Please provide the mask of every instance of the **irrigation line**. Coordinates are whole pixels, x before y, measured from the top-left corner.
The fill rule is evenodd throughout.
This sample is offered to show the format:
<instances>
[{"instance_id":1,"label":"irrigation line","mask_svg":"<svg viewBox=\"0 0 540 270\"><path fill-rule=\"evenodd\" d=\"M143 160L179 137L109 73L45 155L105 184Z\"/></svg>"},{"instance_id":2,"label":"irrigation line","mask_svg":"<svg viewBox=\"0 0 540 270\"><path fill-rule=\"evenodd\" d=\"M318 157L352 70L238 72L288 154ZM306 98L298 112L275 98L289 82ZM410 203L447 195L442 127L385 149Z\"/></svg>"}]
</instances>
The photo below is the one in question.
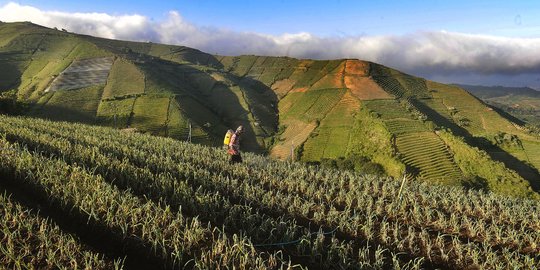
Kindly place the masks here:
<instances>
[{"instance_id":1,"label":"irrigation line","mask_svg":"<svg viewBox=\"0 0 540 270\"><path fill-rule=\"evenodd\" d=\"M257 244L251 245L254 247L262 247L277 246L281 246L294 244L298 243L302 241L302 239L298 239L296 240L295 240L287 242L276 243L266 244ZM329 232L322 232L321 235L328 235L332 234L337 231L338 228L336 226L336 228ZM309 236L315 235L319 234L319 232L316 232L309 234Z\"/></svg>"},{"instance_id":2,"label":"irrigation line","mask_svg":"<svg viewBox=\"0 0 540 270\"><path fill-rule=\"evenodd\" d=\"M405 183L407 180L407 174L404 174L402 180L398 194L396 199L398 200L398 201L395 207L399 207L401 203L402 199L402 192L405 185Z\"/></svg>"}]
</instances>

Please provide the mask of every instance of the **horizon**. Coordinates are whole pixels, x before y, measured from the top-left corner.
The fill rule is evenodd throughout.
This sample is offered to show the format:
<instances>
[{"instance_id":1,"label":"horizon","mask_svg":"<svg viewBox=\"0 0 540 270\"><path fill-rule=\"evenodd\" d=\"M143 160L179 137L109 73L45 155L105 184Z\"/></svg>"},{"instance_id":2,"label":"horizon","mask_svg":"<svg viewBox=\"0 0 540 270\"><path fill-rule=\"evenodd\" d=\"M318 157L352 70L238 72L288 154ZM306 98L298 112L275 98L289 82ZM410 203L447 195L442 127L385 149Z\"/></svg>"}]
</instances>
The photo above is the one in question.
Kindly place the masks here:
<instances>
[{"instance_id":1,"label":"horizon","mask_svg":"<svg viewBox=\"0 0 540 270\"><path fill-rule=\"evenodd\" d=\"M0 1L0 22L28 21L48 27L64 28L71 32L115 39L138 41L147 41L192 47L212 54L233 55L249 54L319 59L354 58L380 63L414 75L445 83L471 84L493 86L530 87L540 91L540 55L534 53L540 49L540 18L533 15L540 10L540 3L529 1L514 3L482 1L471 3L460 1L449 3L438 1L426 3L412 1L379 3L340 1L330 6L321 1L314 1L305 6L302 1L290 3L285 1L275 2L265 1L245 4L240 1L224 2L207 1L203 2L191 1L174 2L162 1L140 1L135 4L126 1L81 3L65 1L49 1L45 3L38 1Z\"/></svg>"}]
</instances>

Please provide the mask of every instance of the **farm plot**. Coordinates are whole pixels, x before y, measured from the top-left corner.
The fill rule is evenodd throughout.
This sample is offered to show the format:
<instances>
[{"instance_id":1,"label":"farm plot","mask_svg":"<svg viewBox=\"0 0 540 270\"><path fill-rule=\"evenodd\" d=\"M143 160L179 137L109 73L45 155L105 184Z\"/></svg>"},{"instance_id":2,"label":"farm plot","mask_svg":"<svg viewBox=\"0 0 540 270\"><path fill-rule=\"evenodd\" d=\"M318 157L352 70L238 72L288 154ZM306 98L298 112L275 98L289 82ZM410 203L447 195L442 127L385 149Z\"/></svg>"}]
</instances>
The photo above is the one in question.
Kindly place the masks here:
<instances>
[{"instance_id":1,"label":"farm plot","mask_svg":"<svg viewBox=\"0 0 540 270\"><path fill-rule=\"evenodd\" d=\"M385 120L399 118L407 118L412 119L409 112L399 104L398 100L370 100L362 102L367 108L376 114L382 119Z\"/></svg>"},{"instance_id":2,"label":"farm plot","mask_svg":"<svg viewBox=\"0 0 540 270\"><path fill-rule=\"evenodd\" d=\"M86 123L94 123L103 90L103 86L93 86L84 88L67 91L56 91L47 93L47 95L53 95L48 99L44 100L44 104L40 107L35 109L32 113L32 115L48 118L49 119L67 121L76 121Z\"/></svg>"},{"instance_id":3,"label":"farm plot","mask_svg":"<svg viewBox=\"0 0 540 270\"><path fill-rule=\"evenodd\" d=\"M431 98L427 99L418 99L417 101L427 106L433 110L438 114L449 121L453 121L452 115L451 114L451 110L445 105L443 100L439 98ZM435 119L434 119L434 115L427 114L430 119L433 119L437 122L439 122Z\"/></svg>"},{"instance_id":4,"label":"farm plot","mask_svg":"<svg viewBox=\"0 0 540 270\"><path fill-rule=\"evenodd\" d=\"M430 93L428 91L425 80L423 79L404 74L399 74L401 75L396 75L395 77L407 92L407 96L411 97L422 98L427 98L431 97Z\"/></svg>"},{"instance_id":5,"label":"farm plot","mask_svg":"<svg viewBox=\"0 0 540 270\"><path fill-rule=\"evenodd\" d=\"M99 122L108 126L114 126L122 128L125 128L129 126L133 110L133 106L136 99L135 97L133 98L127 98L115 100L102 100L99 105L97 113L97 117ZM116 114L116 120L114 119Z\"/></svg>"},{"instance_id":6,"label":"farm plot","mask_svg":"<svg viewBox=\"0 0 540 270\"><path fill-rule=\"evenodd\" d=\"M271 156L278 159L286 159L291 158L291 148L293 150L304 142L316 127L316 123L305 123L307 122L291 119L284 121L284 125L287 125L283 133L279 135L278 141L272 148L270 152Z\"/></svg>"},{"instance_id":7,"label":"farm plot","mask_svg":"<svg viewBox=\"0 0 540 270\"><path fill-rule=\"evenodd\" d=\"M313 90L305 92L291 93L280 101L280 116L287 118L295 118L307 121L313 121L317 119L322 119L339 101L345 92L345 89L324 89L322 90ZM294 106L290 107L286 105L291 105L294 101Z\"/></svg>"},{"instance_id":8,"label":"farm plot","mask_svg":"<svg viewBox=\"0 0 540 270\"><path fill-rule=\"evenodd\" d=\"M60 266L74 269L78 267L89 269L121 269L122 264L121 260L111 261L104 259L102 255L89 251L79 242L73 236L62 231L58 225L42 217L30 209L18 203L4 193L0 193L0 225L3 229L0 232L0 244L3 246L0 249L0 267L11 269L32 269L36 267L51 269Z\"/></svg>"},{"instance_id":9,"label":"farm plot","mask_svg":"<svg viewBox=\"0 0 540 270\"><path fill-rule=\"evenodd\" d=\"M381 87L383 89L390 94L398 98L406 97L407 95L406 91L396 78L392 76L374 76L373 78Z\"/></svg>"},{"instance_id":10,"label":"farm plot","mask_svg":"<svg viewBox=\"0 0 540 270\"><path fill-rule=\"evenodd\" d=\"M461 179L461 173L458 167L453 161L452 155L448 151L444 142L433 132L416 132L412 133L407 133L396 136L396 144L398 151L402 154L401 158L406 165L418 170L418 176L426 179L438 181L448 184L458 184Z\"/></svg>"},{"instance_id":11,"label":"farm plot","mask_svg":"<svg viewBox=\"0 0 540 270\"><path fill-rule=\"evenodd\" d=\"M525 152L529 161L532 165L540 170L540 142L536 141L522 140L522 144Z\"/></svg>"},{"instance_id":12,"label":"farm plot","mask_svg":"<svg viewBox=\"0 0 540 270\"><path fill-rule=\"evenodd\" d=\"M394 97L387 92L382 89L372 78L353 75L346 75L344 78L344 82L346 87L351 90L354 96L361 100L387 99L393 99Z\"/></svg>"},{"instance_id":13,"label":"farm plot","mask_svg":"<svg viewBox=\"0 0 540 270\"><path fill-rule=\"evenodd\" d=\"M429 81L428 80L427 85L429 89L432 89L432 93L435 98L440 98L444 104L446 106L455 112L453 117L455 121L459 121L461 119L467 123L461 126L475 136L481 136L487 133L505 132L510 133L514 133L518 132L511 122L502 117L496 112L482 103L482 102L464 90L456 86L445 85Z\"/></svg>"},{"instance_id":14,"label":"farm plot","mask_svg":"<svg viewBox=\"0 0 540 270\"><path fill-rule=\"evenodd\" d=\"M142 96L136 98L133 107L133 115L131 123L131 127L133 127L145 132L147 131L157 135L165 135L165 130L167 119L169 113L168 110L170 101L170 97L152 97Z\"/></svg>"},{"instance_id":15,"label":"farm plot","mask_svg":"<svg viewBox=\"0 0 540 270\"><path fill-rule=\"evenodd\" d=\"M104 128L33 120L0 117L0 129L6 136L7 146L26 145L29 151L16 151L14 156L0 155L2 171L21 177L24 182L41 188L45 199L63 202L60 211L70 218L78 218L68 214L76 210L82 213L83 226L103 228L112 234L111 242L127 247L137 247L143 254L135 257L148 262L151 257L168 269L186 266L205 269L229 268L246 269L279 269L291 266L313 269L392 269L408 265L409 269L440 268L460 269L477 268L493 269L497 267L529 269L538 268L537 252L539 216L532 210L539 208L538 201L514 199L493 194L413 182L407 184L406 192L400 192L400 182L389 178L382 178L270 160L246 153L244 163L231 166L222 150L183 143L169 139L137 134L128 134ZM297 240L293 245L269 245ZM127 252L127 260L135 255Z\"/></svg>"},{"instance_id":16,"label":"farm plot","mask_svg":"<svg viewBox=\"0 0 540 270\"><path fill-rule=\"evenodd\" d=\"M312 133L304 144L304 150L302 156L302 160L309 161L319 161L323 158L333 158L344 157L348 152L348 148L353 125L355 121L354 114L359 108L359 103L348 90L333 109L321 120L319 125L316 130Z\"/></svg>"},{"instance_id":17,"label":"farm plot","mask_svg":"<svg viewBox=\"0 0 540 270\"><path fill-rule=\"evenodd\" d=\"M62 90L69 90L82 88L95 85L102 85L106 83L113 61L113 58L109 57L105 57L101 58L97 58L81 60L76 60L54 80L50 87L44 92Z\"/></svg>"},{"instance_id":18,"label":"farm plot","mask_svg":"<svg viewBox=\"0 0 540 270\"><path fill-rule=\"evenodd\" d=\"M322 89L335 88L345 88L344 79L345 61L342 61L338 66L334 66L339 62L330 62L321 72L326 75L317 81L311 86L310 90ZM334 68L332 71L328 69Z\"/></svg>"},{"instance_id":19,"label":"farm plot","mask_svg":"<svg viewBox=\"0 0 540 270\"><path fill-rule=\"evenodd\" d=\"M140 94L144 93L145 85L145 76L133 63L128 61L124 59L118 58L114 62L110 71L105 89L104 88L103 98L109 98L122 96L127 95L133 95Z\"/></svg>"},{"instance_id":20,"label":"farm plot","mask_svg":"<svg viewBox=\"0 0 540 270\"><path fill-rule=\"evenodd\" d=\"M386 126L390 132L396 135L407 134L405 133L423 132L427 132L429 131L425 125L420 121L409 119L403 119L399 118L401 119L390 119L385 121Z\"/></svg>"}]
</instances>

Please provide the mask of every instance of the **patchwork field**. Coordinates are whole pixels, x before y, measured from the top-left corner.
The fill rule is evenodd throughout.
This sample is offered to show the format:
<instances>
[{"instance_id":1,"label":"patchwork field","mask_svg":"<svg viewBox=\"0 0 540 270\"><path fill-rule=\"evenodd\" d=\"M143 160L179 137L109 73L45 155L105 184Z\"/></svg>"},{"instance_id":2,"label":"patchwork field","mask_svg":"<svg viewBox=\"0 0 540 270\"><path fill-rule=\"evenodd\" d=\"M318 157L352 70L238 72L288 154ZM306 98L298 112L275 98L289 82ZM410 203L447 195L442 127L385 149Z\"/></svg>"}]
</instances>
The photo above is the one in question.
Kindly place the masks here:
<instances>
[{"instance_id":1,"label":"patchwork field","mask_svg":"<svg viewBox=\"0 0 540 270\"><path fill-rule=\"evenodd\" d=\"M99 58L80 60L75 61L54 80L49 88L45 90L45 92L52 91L77 89L95 85L103 85L106 83L114 58L106 57L104 58Z\"/></svg>"},{"instance_id":2,"label":"patchwork field","mask_svg":"<svg viewBox=\"0 0 540 270\"><path fill-rule=\"evenodd\" d=\"M330 159L337 162L352 157L363 160L393 176L402 176L407 164L419 177L435 179L446 173L458 183L462 177L445 170L453 166L437 165L455 162L436 139L434 131L451 130L452 136L463 137L467 144L487 151L491 159L502 161L506 167L533 182L540 179L534 153L539 140L513 120L488 106L458 87L427 81L378 64L354 59L318 60L249 55L241 56L224 56L208 54L188 47L114 40L85 36L49 29L28 23L0 24L0 87L1 97L11 99L34 116L112 126L163 136L215 146L221 145L225 131L243 124L246 129L242 149L247 152L266 153L282 159L290 158L292 149L296 159L314 162ZM524 149L490 145L498 135L511 137L524 142ZM422 139L429 136L435 164L425 163L419 156L427 155L423 147L415 144ZM523 174L522 167L533 173Z\"/></svg>"}]
</instances>

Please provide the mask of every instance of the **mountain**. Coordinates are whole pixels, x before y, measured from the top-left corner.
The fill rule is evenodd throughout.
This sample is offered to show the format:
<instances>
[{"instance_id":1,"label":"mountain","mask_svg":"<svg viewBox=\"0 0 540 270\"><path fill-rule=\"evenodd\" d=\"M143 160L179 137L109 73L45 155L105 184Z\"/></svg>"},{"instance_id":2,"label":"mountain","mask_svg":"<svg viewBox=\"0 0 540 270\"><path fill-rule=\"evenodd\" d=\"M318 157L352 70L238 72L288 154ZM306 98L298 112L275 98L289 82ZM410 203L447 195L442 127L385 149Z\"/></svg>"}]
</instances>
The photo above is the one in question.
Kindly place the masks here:
<instances>
[{"instance_id":1,"label":"mountain","mask_svg":"<svg viewBox=\"0 0 540 270\"><path fill-rule=\"evenodd\" d=\"M540 126L540 92L531 88L525 87L513 87L491 86L460 85L460 86L489 104L506 112L522 121L534 126L538 129Z\"/></svg>"},{"instance_id":2,"label":"mountain","mask_svg":"<svg viewBox=\"0 0 540 270\"><path fill-rule=\"evenodd\" d=\"M225 56L208 54L188 47L104 39L55 30L28 23L0 23L0 89L4 103L16 102L19 111L28 116L125 128L202 144L219 146L227 129L232 129L241 124L247 128L242 147L248 151L266 154L279 159L290 159L371 173L398 176L408 173L425 180L454 185L461 185L519 196L535 196L540 187L540 157L536 154L540 149L540 138L524 129L516 120L499 112L458 86L442 84L416 77L375 63L354 59L316 60L247 55L241 56Z\"/></svg>"}]
</instances>

